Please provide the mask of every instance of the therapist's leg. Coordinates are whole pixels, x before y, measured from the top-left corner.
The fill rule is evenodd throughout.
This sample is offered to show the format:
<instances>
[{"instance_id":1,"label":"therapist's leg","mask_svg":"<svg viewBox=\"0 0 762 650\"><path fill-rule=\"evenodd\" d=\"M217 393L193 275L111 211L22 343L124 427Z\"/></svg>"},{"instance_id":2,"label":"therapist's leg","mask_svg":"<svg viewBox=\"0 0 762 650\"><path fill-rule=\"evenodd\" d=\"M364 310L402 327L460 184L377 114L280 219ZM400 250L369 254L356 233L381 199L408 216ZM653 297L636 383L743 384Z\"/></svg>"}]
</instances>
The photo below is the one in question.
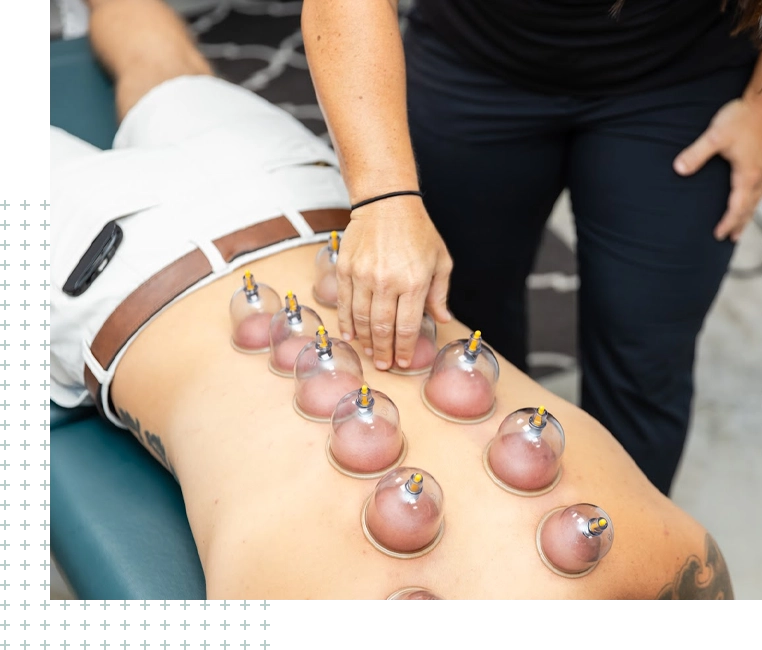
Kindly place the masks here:
<instances>
[{"instance_id":1,"label":"therapist's leg","mask_svg":"<svg viewBox=\"0 0 762 650\"><path fill-rule=\"evenodd\" d=\"M193 38L182 19L161 0L87 0L91 11L90 24L90 40L94 51L99 60L115 79L117 113L120 121L134 104L150 89L169 79L185 75L212 75L212 68L196 47Z\"/></svg>"},{"instance_id":2,"label":"therapist's leg","mask_svg":"<svg viewBox=\"0 0 762 650\"><path fill-rule=\"evenodd\" d=\"M673 158L705 129L718 107L742 92L751 70L735 69L665 90L600 102L589 102L572 147L570 163L570 191L577 225L580 286L579 298L582 381L582 407L611 431L659 490L666 494L670 488L686 439L693 392L693 368L697 335L724 276L734 246L728 241L717 242L712 233L727 205L731 170L725 160L715 157L693 177L681 178L672 169Z\"/></svg>"},{"instance_id":3,"label":"therapist's leg","mask_svg":"<svg viewBox=\"0 0 762 650\"><path fill-rule=\"evenodd\" d=\"M563 100L536 95L514 88L464 62L422 26L411 24L405 36L410 127L426 208L451 253L454 262L448 304L454 315L471 328L482 330L486 341L520 369L527 370L526 279L533 265L546 221L564 183L566 142Z\"/></svg>"}]
</instances>

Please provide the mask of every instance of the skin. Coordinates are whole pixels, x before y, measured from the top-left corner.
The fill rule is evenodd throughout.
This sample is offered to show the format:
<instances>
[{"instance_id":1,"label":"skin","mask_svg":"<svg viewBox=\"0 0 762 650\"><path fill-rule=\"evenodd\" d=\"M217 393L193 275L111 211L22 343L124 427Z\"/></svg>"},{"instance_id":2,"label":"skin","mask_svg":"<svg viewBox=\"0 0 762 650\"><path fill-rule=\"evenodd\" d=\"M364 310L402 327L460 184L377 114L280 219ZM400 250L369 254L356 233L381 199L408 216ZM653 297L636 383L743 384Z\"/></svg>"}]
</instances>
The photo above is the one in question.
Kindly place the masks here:
<instances>
[{"instance_id":1,"label":"skin","mask_svg":"<svg viewBox=\"0 0 762 650\"><path fill-rule=\"evenodd\" d=\"M519 433L501 437L493 443L489 455L489 461L492 469L498 477L508 485L523 490L538 490L550 484L557 475L559 464L558 459L548 443L540 437L530 437Z\"/></svg>"},{"instance_id":2,"label":"skin","mask_svg":"<svg viewBox=\"0 0 762 650\"><path fill-rule=\"evenodd\" d=\"M396 423L377 415L368 423L359 418L352 418L334 425L336 430L331 435L331 452L338 463L344 468L354 472L370 473L380 471L390 466L399 456L403 446L402 434Z\"/></svg>"},{"instance_id":3,"label":"skin","mask_svg":"<svg viewBox=\"0 0 762 650\"><path fill-rule=\"evenodd\" d=\"M294 364L298 355L307 344L314 342L314 336L296 336L285 340L275 346L271 351L273 365L278 369L285 372L293 372Z\"/></svg>"},{"instance_id":4,"label":"skin","mask_svg":"<svg viewBox=\"0 0 762 650\"><path fill-rule=\"evenodd\" d=\"M328 123L352 204L390 191L420 189L407 125L404 62L397 18L397 2L381 0L368 2L330 0L304 3L302 17L305 46L318 98ZM388 369L395 360L401 368L409 367L425 307L440 324L450 321L446 300L452 261L420 198L402 195L356 209L342 239L341 254L337 263L339 328L345 340L358 339L366 355L373 358L377 368Z\"/></svg>"},{"instance_id":5,"label":"skin","mask_svg":"<svg viewBox=\"0 0 762 650\"><path fill-rule=\"evenodd\" d=\"M494 399L489 380L478 369L468 372L456 367L445 367L435 373L429 378L425 390L426 397L434 407L452 417L464 419L473 419L487 414L492 407Z\"/></svg>"},{"instance_id":6,"label":"skin","mask_svg":"<svg viewBox=\"0 0 762 650\"><path fill-rule=\"evenodd\" d=\"M338 298L338 282L335 273L327 274L320 278L314 289L315 293L325 305L336 305Z\"/></svg>"},{"instance_id":7,"label":"skin","mask_svg":"<svg viewBox=\"0 0 762 650\"><path fill-rule=\"evenodd\" d=\"M413 504L400 498L400 489L396 487L385 487L376 491L367 511L367 524L371 533L378 542L386 548L396 552L407 553L414 552L425 547L434 540L441 526L440 509L434 499L424 490Z\"/></svg>"},{"instance_id":8,"label":"skin","mask_svg":"<svg viewBox=\"0 0 762 650\"><path fill-rule=\"evenodd\" d=\"M395 401L410 445L405 465L426 470L434 476L445 493L445 536L433 552L416 560L395 560L373 549L360 530L360 511L375 483L346 477L329 466L324 448L330 425L303 420L292 409L294 379L276 377L267 370L268 355L241 355L230 346L229 300L241 283L239 270L175 302L139 333L117 367L110 397L127 428L179 482L206 579L208 599L347 598L383 598L405 586L422 585L444 598L637 598L732 597L729 575L719 550L702 526L654 489L610 434L582 411L548 392L501 358L495 416L480 425L465 426L439 420L419 400L420 377L404 377L382 372L365 363L364 379ZM206 74L176 16L155 0L95 2L90 35L117 78L122 113L141 96L136 87L146 91L172 74ZM480 455L506 415L517 408L541 403L560 420L567 434L563 479L551 493L535 498L516 498L495 486L483 470ZM557 506L591 501L606 509L617 529L616 545L591 575L579 580L566 580L545 569L534 547L535 528L543 515ZM287 289L308 296L318 244L286 251L251 264L248 269L280 293ZM469 335L464 325L453 321L438 330L438 345ZM330 309L318 309L329 333L339 330L337 314ZM150 61L151 42L163 57L160 64Z\"/></svg>"},{"instance_id":9,"label":"skin","mask_svg":"<svg viewBox=\"0 0 762 650\"><path fill-rule=\"evenodd\" d=\"M442 487L445 500L445 536L433 552L416 560L394 560L373 549L359 527L361 507L377 482L346 478L328 464L324 447L331 425L305 421L292 410L293 380L275 377L267 369L266 355L242 355L229 346L227 302L238 283L238 272L197 291L166 310L139 335L118 366L111 394L116 406L138 424L140 441L176 476L182 488L188 517L206 576L208 598L383 598L406 585L423 585L445 598L654 598L681 573L691 557L704 561L706 530L653 488L610 434L581 410L554 396L502 359L497 391L498 410L490 420L478 425L459 425L439 419L421 404L418 391L425 376L402 377L364 366L364 378L371 387L388 395L396 404L410 445L404 465L428 470ZM486 476L480 456L504 417L517 408L541 402L560 420L567 434L563 479L553 491L540 497L520 498L501 490ZM591 575L578 581L555 577L541 562L534 547L535 527L544 514L557 506L593 502L609 512L617 531L615 546ZM261 260L248 267L262 278L304 291L310 286L312 262L319 246L307 246ZM469 334L461 323L454 322L440 328L438 345ZM319 311L329 332L338 325L335 311L323 309Z\"/></svg>"},{"instance_id":10,"label":"skin","mask_svg":"<svg viewBox=\"0 0 762 650\"><path fill-rule=\"evenodd\" d=\"M440 600L440 598L434 594L428 591L424 590L416 590L414 591L408 592L394 599L397 600Z\"/></svg>"},{"instance_id":11,"label":"skin","mask_svg":"<svg viewBox=\"0 0 762 650\"><path fill-rule=\"evenodd\" d=\"M704 133L689 147L676 157L674 164L675 172L685 176L693 175L715 155L720 155L731 163L731 189L726 210L713 232L717 240L723 240L728 237L736 243L745 227L753 217L754 211L762 197L762 60L761 56L742 97L728 102L717 113Z\"/></svg>"},{"instance_id":12,"label":"skin","mask_svg":"<svg viewBox=\"0 0 762 650\"><path fill-rule=\"evenodd\" d=\"M422 334L418 338L415 344L413 354L409 363L408 367L404 370L408 372L417 370L420 371L431 367L438 351L433 343ZM395 369L402 370L400 367L395 365Z\"/></svg>"},{"instance_id":13,"label":"skin","mask_svg":"<svg viewBox=\"0 0 762 650\"><path fill-rule=\"evenodd\" d=\"M234 342L239 348L253 351L267 349L269 345L269 324L272 318L272 314L266 313L254 313L246 316L240 321L234 329L232 337Z\"/></svg>"},{"instance_id":14,"label":"skin","mask_svg":"<svg viewBox=\"0 0 762 650\"><path fill-rule=\"evenodd\" d=\"M209 63L197 49L185 24L170 7L159 0L87 0L90 11L89 35L92 48L101 63L114 79L115 83L117 117L120 121L138 100L153 87L175 77L188 74L209 75L213 72ZM127 32L132 38L123 38Z\"/></svg>"},{"instance_id":15,"label":"skin","mask_svg":"<svg viewBox=\"0 0 762 650\"><path fill-rule=\"evenodd\" d=\"M404 61L397 18L397 3L393 0L305 0L302 15L302 30L311 73L353 203L386 192L403 189L418 189L415 163L407 124ZM368 205L355 211L342 243L342 258L339 262L339 323L343 336L358 338L367 355L372 356L378 368L388 368L394 356L403 368L409 362L424 302L440 323L449 319L445 309L446 288L452 262L419 198L401 197ZM762 194L762 57L744 95L721 108L703 135L674 160L674 171L684 176L696 173L714 154L726 158L732 166L732 188L727 209L714 231L716 238L738 240Z\"/></svg>"},{"instance_id":16,"label":"skin","mask_svg":"<svg viewBox=\"0 0 762 650\"><path fill-rule=\"evenodd\" d=\"M610 529L603 532L602 536L588 537L580 534L576 518L570 517L568 511L563 510L555 513L544 524L541 535L541 545L547 557L554 566L563 571L571 573L579 573L587 569L605 554L604 537L613 533Z\"/></svg>"},{"instance_id":17,"label":"skin","mask_svg":"<svg viewBox=\"0 0 762 650\"><path fill-rule=\"evenodd\" d=\"M311 416L329 419L334 411L336 403L349 392L358 390L363 382L362 377L351 372L337 371L306 378L301 382L296 395L299 406L303 411Z\"/></svg>"},{"instance_id":18,"label":"skin","mask_svg":"<svg viewBox=\"0 0 762 650\"><path fill-rule=\"evenodd\" d=\"M292 373L296 359L306 344L314 343L316 331L321 323L318 316L309 308L302 307L300 311L302 321L289 325L288 314L285 310L278 311L269 324L270 351L271 363L277 369L283 372Z\"/></svg>"}]
</instances>

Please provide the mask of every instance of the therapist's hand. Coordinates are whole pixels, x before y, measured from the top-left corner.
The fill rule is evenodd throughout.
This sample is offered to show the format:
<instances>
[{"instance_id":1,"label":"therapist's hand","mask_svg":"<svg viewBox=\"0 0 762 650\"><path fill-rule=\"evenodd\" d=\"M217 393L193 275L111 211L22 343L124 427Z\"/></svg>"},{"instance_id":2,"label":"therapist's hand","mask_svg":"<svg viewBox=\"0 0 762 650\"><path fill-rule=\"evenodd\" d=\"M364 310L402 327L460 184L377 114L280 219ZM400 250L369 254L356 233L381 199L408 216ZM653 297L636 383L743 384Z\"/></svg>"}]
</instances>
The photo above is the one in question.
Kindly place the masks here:
<instances>
[{"instance_id":1,"label":"therapist's hand","mask_svg":"<svg viewBox=\"0 0 762 650\"><path fill-rule=\"evenodd\" d=\"M682 175L690 175L698 171L714 155L719 154L731 164L731 190L726 210L713 232L716 239L722 240L729 236L735 243L751 219L762 196L762 102L745 99L736 99L724 105L716 114L706 131L690 146L681 152L674 162L674 170Z\"/></svg>"},{"instance_id":2,"label":"therapist's hand","mask_svg":"<svg viewBox=\"0 0 762 650\"><path fill-rule=\"evenodd\" d=\"M396 359L398 365L403 368L409 365L418 336L425 308L436 321L444 323L451 320L446 304L452 261L444 243L430 219L420 198L415 196L400 196L379 201L355 210L343 236L337 264L338 288L338 316L341 335L346 340L358 338L366 354L373 357L376 367L383 370L388 369Z\"/></svg>"}]
</instances>

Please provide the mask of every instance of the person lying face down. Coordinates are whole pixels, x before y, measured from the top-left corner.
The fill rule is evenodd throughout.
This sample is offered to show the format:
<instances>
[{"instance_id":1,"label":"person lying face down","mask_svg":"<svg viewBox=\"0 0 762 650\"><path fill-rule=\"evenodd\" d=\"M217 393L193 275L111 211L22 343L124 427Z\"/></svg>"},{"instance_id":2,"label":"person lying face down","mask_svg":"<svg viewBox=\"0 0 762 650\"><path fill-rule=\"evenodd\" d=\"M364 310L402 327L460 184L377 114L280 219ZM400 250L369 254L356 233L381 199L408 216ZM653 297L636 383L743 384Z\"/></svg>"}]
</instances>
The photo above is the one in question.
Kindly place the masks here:
<instances>
[{"instance_id":1,"label":"person lying face down","mask_svg":"<svg viewBox=\"0 0 762 650\"><path fill-rule=\"evenodd\" d=\"M435 478L443 493L444 533L435 548L421 558L401 559L379 552L362 532L361 511L380 479L357 479L339 472L330 464L325 448L332 426L300 417L293 408L294 381L269 372L267 355L244 355L232 349L227 304L241 277L236 272L174 304L139 335L119 364L110 393L123 422L178 476L206 575L209 598L384 598L403 587L422 586L442 598L603 598L733 596L729 576L716 544L704 529L653 488L609 433L576 407L556 397L501 359L494 416L476 425L443 421L423 405L419 391L427 376L403 376L380 372L363 362L364 379L371 388L388 395L397 407L408 447L402 466L424 469ZM542 403L562 422L566 437L561 480L549 493L535 497L517 496L499 488L486 474L481 455L505 416L520 407ZM548 511L581 503L595 504L609 514L616 532L611 548L590 574L576 580L557 575L542 562L536 547L536 527ZM310 295L312 263L320 244L302 247L262 259L249 266L258 279ZM469 336L470 332L460 323L439 329L438 344ZM336 331L335 312L317 309L329 332ZM712 584L701 586L696 577L711 565Z\"/></svg>"},{"instance_id":2,"label":"person lying face down","mask_svg":"<svg viewBox=\"0 0 762 650\"><path fill-rule=\"evenodd\" d=\"M294 407L295 379L271 372L269 354L248 354L231 346L230 302L247 272L282 298L290 292L316 311L322 323L315 355L338 328L335 309L311 301L316 255L348 221L347 199L332 152L291 118L254 95L214 78L175 17L160 2L94 3L90 34L97 51L115 76L122 123L112 152L102 152L58 130L51 131L52 187L58 217L52 251L53 323L51 350L53 398L64 407L95 401L109 420L130 431L179 482L206 579L208 599L382 599L406 589L410 598L478 599L511 598L733 598L728 568L709 532L657 491L607 431L576 407L550 393L498 356L493 411L468 422L440 417L424 404L421 389L428 376L382 373L361 359L361 382L349 389L361 410L372 395L386 395L395 406L405 446L391 500L371 499L383 477L340 471L328 452L331 423L303 417ZM540 405L538 427L550 413L564 428L564 449L557 484L532 496L503 489L488 471L484 453L509 413ZM115 218L124 236L113 257L85 292L75 297L62 289L101 226ZM472 342L475 332L453 321L438 329L436 347L461 339ZM571 530L562 515L585 527ZM140 45L124 35L141 32ZM438 398L444 409L453 397Z\"/></svg>"}]
</instances>

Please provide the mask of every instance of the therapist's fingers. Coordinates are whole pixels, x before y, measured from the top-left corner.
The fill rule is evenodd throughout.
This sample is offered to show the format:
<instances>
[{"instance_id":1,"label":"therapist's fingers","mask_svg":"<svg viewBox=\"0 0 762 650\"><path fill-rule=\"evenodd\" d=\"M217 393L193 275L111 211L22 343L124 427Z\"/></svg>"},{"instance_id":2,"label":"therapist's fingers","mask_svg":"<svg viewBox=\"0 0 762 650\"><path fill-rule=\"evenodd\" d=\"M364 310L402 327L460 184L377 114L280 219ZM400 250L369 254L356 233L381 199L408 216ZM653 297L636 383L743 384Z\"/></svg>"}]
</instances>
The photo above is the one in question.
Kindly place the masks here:
<instances>
[{"instance_id":1,"label":"therapist's fingers","mask_svg":"<svg viewBox=\"0 0 762 650\"><path fill-rule=\"evenodd\" d=\"M353 323L352 299L354 290L350 272L343 266L341 256L339 256L336 269L337 275L337 311L339 330L342 338L346 341L354 340L355 334Z\"/></svg>"},{"instance_id":2,"label":"therapist's fingers","mask_svg":"<svg viewBox=\"0 0 762 650\"><path fill-rule=\"evenodd\" d=\"M453 267L453 263L449 253L445 250L439 257L435 273L428 291L425 301L426 308L436 321L442 323L447 323L453 318L447 308L447 300L449 289L449 283L450 277Z\"/></svg>"},{"instance_id":3,"label":"therapist's fingers","mask_svg":"<svg viewBox=\"0 0 762 650\"><path fill-rule=\"evenodd\" d=\"M372 294L369 290L355 284L352 296L352 314L356 336L367 356L373 355L373 346L371 330L371 308Z\"/></svg>"},{"instance_id":4,"label":"therapist's fingers","mask_svg":"<svg viewBox=\"0 0 762 650\"><path fill-rule=\"evenodd\" d=\"M373 356L376 367L380 370L386 370L392 365L394 352L394 341L397 304L397 293L387 293L377 292L373 294L370 314Z\"/></svg>"},{"instance_id":5,"label":"therapist's fingers","mask_svg":"<svg viewBox=\"0 0 762 650\"><path fill-rule=\"evenodd\" d=\"M401 368L406 368L410 365L420 331L424 308L425 294L421 293L408 293L400 296L397 306L397 313L395 333L395 357L397 365Z\"/></svg>"},{"instance_id":6,"label":"therapist's fingers","mask_svg":"<svg viewBox=\"0 0 762 650\"><path fill-rule=\"evenodd\" d=\"M732 242L737 242L746 225L751 221L756 207L762 195L762 174L750 172L745 173L734 170L731 176L731 190L726 211L717 225L714 232L715 238L721 241L729 236Z\"/></svg>"}]
</instances>

